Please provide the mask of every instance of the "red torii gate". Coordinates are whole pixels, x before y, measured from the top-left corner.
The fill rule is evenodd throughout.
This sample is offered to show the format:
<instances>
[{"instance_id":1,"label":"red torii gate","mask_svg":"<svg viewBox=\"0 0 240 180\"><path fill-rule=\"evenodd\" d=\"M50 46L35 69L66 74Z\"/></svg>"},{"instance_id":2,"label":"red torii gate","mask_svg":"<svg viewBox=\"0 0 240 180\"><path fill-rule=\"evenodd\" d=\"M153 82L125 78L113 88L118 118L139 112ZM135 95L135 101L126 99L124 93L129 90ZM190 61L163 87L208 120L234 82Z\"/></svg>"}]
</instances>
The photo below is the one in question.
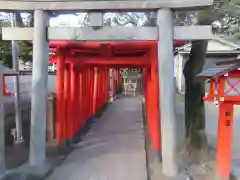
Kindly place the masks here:
<instances>
[{"instance_id":1,"label":"red torii gate","mask_svg":"<svg viewBox=\"0 0 240 180\"><path fill-rule=\"evenodd\" d=\"M159 111L159 95L157 53L157 42L153 41L143 42L93 42L79 43L60 41L54 41L49 43L50 51L57 54L50 57L50 62L55 62L57 65L57 102L56 139L59 146L60 146L67 140L72 139L91 117L109 101L109 92L108 88L110 84L109 79L109 69L113 67L116 71L117 83L116 87L112 88L115 94L117 88L121 85L119 83L120 73L119 68L139 68L143 69L143 88L145 93L147 117L149 130L149 134L152 144L153 151L159 152L161 137L159 120L160 116ZM175 41L174 46L178 46L183 45L184 41Z\"/></svg>"}]
</instances>

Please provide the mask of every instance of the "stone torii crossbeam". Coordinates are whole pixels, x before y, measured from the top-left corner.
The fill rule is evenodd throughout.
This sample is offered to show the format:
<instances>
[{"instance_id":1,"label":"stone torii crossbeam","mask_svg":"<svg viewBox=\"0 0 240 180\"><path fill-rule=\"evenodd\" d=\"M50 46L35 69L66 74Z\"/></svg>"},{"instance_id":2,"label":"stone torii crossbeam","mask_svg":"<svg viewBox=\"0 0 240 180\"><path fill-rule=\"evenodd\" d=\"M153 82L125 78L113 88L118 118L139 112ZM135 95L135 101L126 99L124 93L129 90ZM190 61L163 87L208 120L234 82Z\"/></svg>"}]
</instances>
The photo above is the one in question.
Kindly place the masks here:
<instances>
[{"instance_id":1,"label":"stone torii crossbeam","mask_svg":"<svg viewBox=\"0 0 240 180\"><path fill-rule=\"evenodd\" d=\"M174 107L175 103L174 67L173 56L173 39L190 40L211 39L212 35L211 26L195 26L185 27L181 26L173 27L173 10L195 10L209 7L213 4L213 0L150 0L146 1L142 0L103 1L85 0L6 0L0 0L0 10L11 11L17 10L24 11L34 11L34 27L24 28L20 27L12 28L2 28L2 40L29 40L33 41L33 65L32 86L31 131L30 154L29 160L30 166L37 167L42 166L46 160L45 144L46 120L46 104L48 65L48 40L86 41L158 41L158 58L160 99L159 100L160 107L165 108L161 112L162 152L162 170L165 175L170 176L176 176L178 173L178 168L175 150L176 148L176 120ZM157 11L157 27L144 27L140 28L128 27L103 27L103 12L130 11ZM48 27L48 11L54 12L55 11L62 12L64 11L71 12L75 11L90 12L90 27L79 28L69 27ZM0 157L4 156L4 141L0 140ZM0 126L0 137L4 136L4 123L1 119ZM4 159L1 159L0 170L4 171ZM0 110L3 105L0 98ZM99 28L92 28L97 26Z\"/></svg>"}]
</instances>

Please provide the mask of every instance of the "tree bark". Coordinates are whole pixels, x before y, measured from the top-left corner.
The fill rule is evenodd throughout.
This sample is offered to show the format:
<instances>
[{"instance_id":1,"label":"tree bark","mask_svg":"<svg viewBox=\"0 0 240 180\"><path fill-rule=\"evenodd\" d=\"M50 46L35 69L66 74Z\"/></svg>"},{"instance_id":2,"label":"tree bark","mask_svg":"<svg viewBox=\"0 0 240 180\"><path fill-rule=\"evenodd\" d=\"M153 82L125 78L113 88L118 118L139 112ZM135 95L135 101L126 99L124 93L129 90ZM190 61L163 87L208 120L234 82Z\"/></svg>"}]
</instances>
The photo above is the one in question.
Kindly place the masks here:
<instances>
[{"instance_id":1,"label":"tree bark","mask_svg":"<svg viewBox=\"0 0 240 180\"><path fill-rule=\"evenodd\" d=\"M185 84L186 88L185 93L185 116L186 136L190 138L190 145L195 148L200 149L206 147L207 139L205 133L205 111L203 97L205 94L205 84L203 80L197 78L197 74L198 74L202 71L205 61L208 42L207 40L198 40L192 42L192 46L189 59L186 63L183 71L185 78ZM197 25L209 25L212 23L211 12L211 8L206 10L202 10L197 13Z\"/></svg>"},{"instance_id":2,"label":"tree bark","mask_svg":"<svg viewBox=\"0 0 240 180\"><path fill-rule=\"evenodd\" d=\"M16 13L15 11L16 19L16 23L17 27L24 27L24 24L22 19L21 14L18 10Z\"/></svg>"}]
</instances>

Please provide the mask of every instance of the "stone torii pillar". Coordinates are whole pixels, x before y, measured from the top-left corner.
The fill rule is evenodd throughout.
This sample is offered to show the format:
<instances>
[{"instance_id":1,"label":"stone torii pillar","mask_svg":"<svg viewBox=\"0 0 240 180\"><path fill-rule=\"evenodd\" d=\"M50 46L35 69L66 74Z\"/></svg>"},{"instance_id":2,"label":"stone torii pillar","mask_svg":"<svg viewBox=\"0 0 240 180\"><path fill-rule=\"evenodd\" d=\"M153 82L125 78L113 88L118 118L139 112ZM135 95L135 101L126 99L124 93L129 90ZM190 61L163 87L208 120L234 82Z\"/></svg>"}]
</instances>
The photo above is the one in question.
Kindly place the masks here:
<instances>
[{"instance_id":1,"label":"stone torii pillar","mask_svg":"<svg viewBox=\"0 0 240 180\"><path fill-rule=\"evenodd\" d=\"M174 69L173 46L174 36L173 17L171 9L167 8L162 8L157 11L157 24L159 31L158 30L159 35L158 46L158 57L159 79L159 85L160 97L159 101L160 103L160 107L159 112L163 106L164 110L160 112L161 116L161 140L162 144L161 148L162 152L162 170L164 175L171 176L176 176L178 173L178 167L176 157L176 141L177 137L176 130L175 104L175 96L174 73Z\"/></svg>"},{"instance_id":2,"label":"stone torii pillar","mask_svg":"<svg viewBox=\"0 0 240 180\"><path fill-rule=\"evenodd\" d=\"M3 74L3 70L1 62L0 63L0 175L4 174L5 172L5 138L4 123L5 125L4 120L4 108L3 93L2 82Z\"/></svg>"},{"instance_id":3,"label":"stone torii pillar","mask_svg":"<svg viewBox=\"0 0 240 180\"><path fill-rule=\"evenodd\" d=\"M47 27L48 21L46 12L42 10L34 10L34 19L33 42L33 61L32 86L31 109L31 126L30 149L30 156L29 160L30 166L40 166L44 164L46 159L45 147L46 131L46 113L48 86L47 88L48 76L48 43L46 39L47 35Z\"/></svg>"}]
</instances>

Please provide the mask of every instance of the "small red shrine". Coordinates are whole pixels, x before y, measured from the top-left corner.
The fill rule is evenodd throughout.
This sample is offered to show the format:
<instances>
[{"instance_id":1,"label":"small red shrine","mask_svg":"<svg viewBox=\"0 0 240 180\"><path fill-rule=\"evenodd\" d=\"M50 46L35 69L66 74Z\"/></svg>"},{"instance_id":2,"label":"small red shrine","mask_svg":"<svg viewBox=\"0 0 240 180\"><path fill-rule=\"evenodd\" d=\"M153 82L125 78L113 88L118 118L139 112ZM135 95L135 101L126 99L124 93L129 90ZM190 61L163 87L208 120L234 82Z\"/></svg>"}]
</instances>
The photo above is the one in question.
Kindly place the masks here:
<instances>
[{"instance_id":1,"label":"small red shrine","mask_svg":"<svg viewBox=\"0 0 240 180\"><path fill-rule=\"evenodd\" d=\"M219 177L225 179L229 179L230 175L231 165L231 150L232 134L232 130L234 110L234 104L240 104L240 59L236 59L238 60L217 63L213 68L210 68L204 71L200 74L198 76L205 79L210 83L209 87L208 92L204 98L205 101L212 102L218 102L219 106L218 124L217 147L217 173Z\"/></svg>"},{"instance_id":2,"label":"small red shrine","mask_svg":"<svg viewBox=\"0 0 240 180\"><path fill-rule=\"evenodd\" d=\"M6 67L0 63L0 68L3 74L2 75L2 86L3 96L10 96L14 94L12 92L8 92L6 86L6 77L9 76L16 76L17 74L17 72L10 69Z\"/></svg>"}]
</instances>

